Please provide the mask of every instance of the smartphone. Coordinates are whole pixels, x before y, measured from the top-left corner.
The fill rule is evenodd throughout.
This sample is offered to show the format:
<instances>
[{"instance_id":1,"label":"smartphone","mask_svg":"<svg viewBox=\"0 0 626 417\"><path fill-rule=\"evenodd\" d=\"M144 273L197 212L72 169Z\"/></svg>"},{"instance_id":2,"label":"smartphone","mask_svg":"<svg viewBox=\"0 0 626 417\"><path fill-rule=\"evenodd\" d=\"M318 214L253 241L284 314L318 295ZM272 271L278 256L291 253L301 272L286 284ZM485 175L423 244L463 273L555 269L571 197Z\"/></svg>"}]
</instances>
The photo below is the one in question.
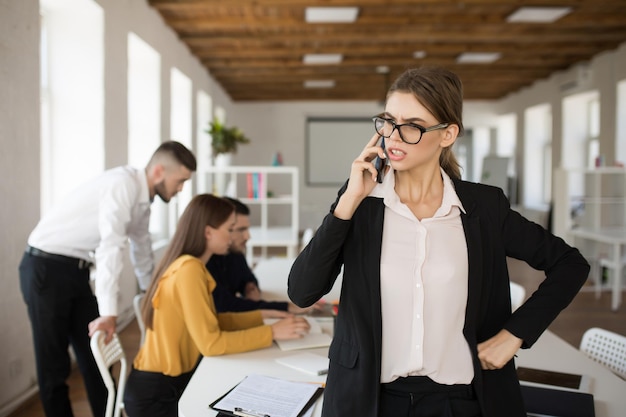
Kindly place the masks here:
<instances>
[{"instance_id":1,"label":"smartphone","mask_svg":"<svg viewBox=\"0 0 626 417\"><path fill-rule=\"evenodd\" d=\"M374 166L377 171L377 175L376 180L378 183L382 183L385 172L385 167L387 162L387 158L383 159L378 156L373 160L373 162ZM385 153L386 156L386 153L385 142L384 137L380 136L380 145Z\"/></svg>"}]
</instances>

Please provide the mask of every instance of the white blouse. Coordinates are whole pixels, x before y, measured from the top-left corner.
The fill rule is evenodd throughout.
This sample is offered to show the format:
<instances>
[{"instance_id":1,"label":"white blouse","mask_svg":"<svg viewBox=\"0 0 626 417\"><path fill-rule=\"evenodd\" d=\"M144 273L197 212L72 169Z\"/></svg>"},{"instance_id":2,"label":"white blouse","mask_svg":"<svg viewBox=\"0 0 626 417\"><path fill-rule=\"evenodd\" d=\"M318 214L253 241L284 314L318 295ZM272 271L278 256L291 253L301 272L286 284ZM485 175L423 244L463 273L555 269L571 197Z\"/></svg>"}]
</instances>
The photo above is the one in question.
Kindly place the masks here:
<instances>
[{"instance_id":1,"label":"white blouse","mask_svg":"<svg viewBox=\"0 0 626 417\"><path fill-rule=\"evenodd\" d=\"M441 169L444 185L443 203L432 218L417 219L408 207L401 202L394 189L395 183L394 175L386 175L383 183L376 186L370 195L384 197L385 211L381 256L382 354L381 383L388 383L400 377L426 375L439 384L469 384L474 376L471 353L462 332L464 324L468 289L468 269L467 246L460 216L463 207L447 174Z\"/></svg>"}]
</instances>

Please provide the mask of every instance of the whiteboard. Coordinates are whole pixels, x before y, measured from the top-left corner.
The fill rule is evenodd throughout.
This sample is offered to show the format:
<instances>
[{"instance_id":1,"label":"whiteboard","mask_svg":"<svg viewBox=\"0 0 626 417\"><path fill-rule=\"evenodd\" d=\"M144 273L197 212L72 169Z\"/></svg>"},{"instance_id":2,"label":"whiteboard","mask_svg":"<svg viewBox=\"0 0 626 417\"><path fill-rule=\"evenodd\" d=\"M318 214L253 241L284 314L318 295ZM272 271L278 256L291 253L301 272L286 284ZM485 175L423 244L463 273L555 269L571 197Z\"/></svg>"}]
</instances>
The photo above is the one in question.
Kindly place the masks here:
<instances>
[{"instance_id":1,"label":"whiteboard","mask_svg":"<svg viewBox=\"0 0 626 417\"><path fill-rule=\"evenodd\" d=\"M313 117L307 119L307 127L305 153L306 183L310 186L341 186L348 179L352 163L375 133L374 126L371 117L339 118L329 118Z\"/></svg>"}]
</instances>

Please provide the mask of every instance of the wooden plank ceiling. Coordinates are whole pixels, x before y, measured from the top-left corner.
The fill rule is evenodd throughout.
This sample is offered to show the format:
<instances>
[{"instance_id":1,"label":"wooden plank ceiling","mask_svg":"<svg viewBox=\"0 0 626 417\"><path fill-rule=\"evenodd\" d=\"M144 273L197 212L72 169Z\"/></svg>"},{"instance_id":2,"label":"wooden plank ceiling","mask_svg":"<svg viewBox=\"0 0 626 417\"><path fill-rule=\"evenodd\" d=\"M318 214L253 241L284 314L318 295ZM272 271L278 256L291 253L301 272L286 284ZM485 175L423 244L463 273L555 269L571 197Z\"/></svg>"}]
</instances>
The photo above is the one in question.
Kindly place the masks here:
<instances>
[{"instance_id":1,"label":"wooden plank ceiling","mask_svg":"<svg viewBox=\"0 0 626 417\"><path fill-rule=\"evenodd\" d=\"M614 49L626 39L626 0L469 0L463 1L435 0L148 0L234 101L343 100L382 100L390 82L406 68L427 65L443 66L457 72L463 81L466 99L498 99L559 71L584 62L600 52ZM553 23L508 23L506 18L521 6L568 6L571 12ZM359 6L356 23L305 23L305 9L310 6L325 7ZM460 64L455 60L463 52L501 53L500 58L491 64ZM330 65L304 65L303 55L312 54L343 54L342 63ZM305 80L334 80L335 87L311 89L304 88ZM422 59L413 56L418 50L426 54ZM380 73L381 65L390 69L387 73Z\"/></svg>"}]
</instances>

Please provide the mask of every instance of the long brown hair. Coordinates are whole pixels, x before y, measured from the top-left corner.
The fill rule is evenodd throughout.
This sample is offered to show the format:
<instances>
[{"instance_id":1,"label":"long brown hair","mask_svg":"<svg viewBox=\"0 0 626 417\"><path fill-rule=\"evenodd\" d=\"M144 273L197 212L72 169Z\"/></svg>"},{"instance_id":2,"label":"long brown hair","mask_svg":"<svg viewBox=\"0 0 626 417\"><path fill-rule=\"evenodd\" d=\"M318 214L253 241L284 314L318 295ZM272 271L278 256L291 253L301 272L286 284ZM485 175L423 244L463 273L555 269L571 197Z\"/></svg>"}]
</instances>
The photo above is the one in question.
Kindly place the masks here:
<instances>
[{"instance_id":1,"label":"long brown hair","mask_svg":"<svg viewBox=\"0 0 626 417\"><path fill-rule=\"evenodd\" d=\"M210 226L218 229L229 217L234 211L233 204L222 198L209 194L199 194L193 198L181 216L174 234L160 261L154 271L150 285L147 290L143 302L141 312L146 327L152 329L154 309L151 302L159 283L169 265L182 255L187 254L192 256L199 257L206 251L205 226Z\"/></svg>"},{"instance_id":2,"label":"long brown hair","mask_svg":"<svg viewBox=\"0 0 626 417\"><path fill-rule=\"evenodd\" d=\"M463 91L462 83L457 75L443 68L437 67L421 67L407 70L398 77L388 90L387 97L397 91L411 93L441 123L456 124L459 128L459 137L465 133L462 121ZM440 158L440 165L451 178L461 179L460 166L450 146L443 149Z\"/></svg>"}]
</instances>

